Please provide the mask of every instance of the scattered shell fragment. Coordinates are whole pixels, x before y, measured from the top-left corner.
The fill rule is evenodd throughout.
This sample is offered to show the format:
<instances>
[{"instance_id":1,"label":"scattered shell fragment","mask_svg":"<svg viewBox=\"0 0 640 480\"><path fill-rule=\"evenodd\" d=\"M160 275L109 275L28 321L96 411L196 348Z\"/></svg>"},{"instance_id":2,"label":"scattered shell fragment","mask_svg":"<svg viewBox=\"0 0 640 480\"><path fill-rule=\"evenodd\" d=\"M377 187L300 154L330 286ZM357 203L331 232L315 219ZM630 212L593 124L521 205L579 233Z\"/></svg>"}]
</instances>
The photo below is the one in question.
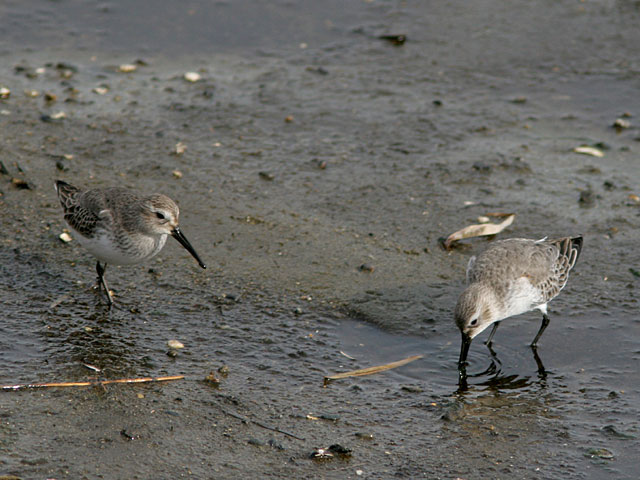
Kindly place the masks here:
<instances>
[{"instance_id":1,"label":"scattered shell fragment","mask_svg":"<svg viewBox=\"0 0 640 480\"><path fill-rule=\"evenodd\" d=\"M199 73L195 72L186 72L184 75L184 79L189 82L195 83L201 80L201 76Z\"/></svg>"},{"instance_id":2,"label":"scattered shell fragment","mask_svg":"<svg viewBox=\"0 0 640 480\"><path fill-rule=\"evenodd\" d=\"M495 235L499 233L511 224L515 218L515 214L511 213L512 214L504 214L505 218L500 224L491 224L493 223L470 225L450 235L444 242L444 248L449 249L452 243L462 239L483 236Z\"/></svg>"},{"instance_id":3,"label":"scattered shell fragment","mask_svg":"<svg viewBox=\"0 0 640 480\"><path fill-rule=\"evenodd\" d=\"M106 87L100 86L92 89L93 92L99 95L104 95L108 93L109 91L110 90Z\"/></svg>"},{"instance_id":4,"label":"scattered shell fragment","mask_svg":"<svg viewBox=\"0 0 640 480\"><path fill-rule=\"evenodd\" d=\"M0 99L6 99L10 97L11 91L6 87L2 86L1 88L0 86Z\"/></svg>"},{"instance_id":5,"label":"scattered shell fragment","mask_svg":"<svg viewBox=\"0 0 640 480\"><path fill-rule=\"evenodd\" d=\"M67 243L71 242L72 241L72 237L66 232L64 232L59 235L59 238L62 242Z\"/></svg>"},{"instance_id":6,"label":"scattered shell fragment","mask_svg":"<svg viewBox=\"0 0 640 480\"><path fill-rule=\"evenodd\" d=\"M63 119L67 117L67 115L64 111L60 111L51 115L51 118L55 120L59 119Z\"/></svg>"},{"instance_id":7,"label":"scattered shell fragment","mask_svg":"<svg viewBox=\"0 0 640 480\"><path fill-rule=\"evenodd\" d=\"M181 155L186 151L187 147L183 142L179 142L175 145L175 149L174 151L176 155Z\"/></svg>"},{"instance_id":8,"label":"scattered shell fragment","mask_svg":"<svg viewBox=\"0 0 640 480\"><path fill-rule=\"evenodd\" d=\"M381 35L377 38L390 42L392 45L397 46L402 46L406 41L406 35L404 34L393 34L389 35Z\"/></svg>"},{"instance_id":9,"label":"scattered shell fragment","mask_svg":"<svg viewBox=\"0 0 640 480\"><path fill-rule=\"evenodd\" d=\"M138 67L136 65L132 64L122 64L118 67L118 71L124 73L130 73L136 71Z\"/></svg>"},{"instance_id":10,"label":"scattered shell fragment","mask_svg":"<svg viewBox=\"0 0 640 480\"><path fill-rule=\"evenodd\" d=\"M590 458L598 458L608 460L614 459L614 453L609 450L605 448L590 448L584 455Z\"/></svg>"},{"instance_id":11,"label":"scattered shell fragment","mask_svg":"<svg viewBox=\"0 0 640 480\"><path fill-rule=\"evenodd\" d=\"M180 349L184 348L184 345L179 341L174 339L167 341L167 344L170 348L175 349Z\"/></svg>"},{"instance_id":12,"label":"scattered shell fragment","mask_svg":"<svg viewBox=\"0 0 640 480\"><path fill-rule=\"evenodd\" d=\"M216 387L220 385L221 381L219 377L213 372L210 372L204 379L205 382Z\"/></svg>"},{"instance_id":13,"label":"scattered shell fragment","mask_svg":"<svg viewBox=\"0 0 640 480\"><path fill-rule=\"evenodd\" d=\"M333 444L327 448L317 448L310 454L310 458L319 459L324 459L331 458L337 455L345 457L347 456L351 456L352 450L341 445L337 444Z\"/></svg>"},{"instance_id":14,"label":"scattered shell fragment","mask_svg":"<svg viewBox=\"0 0 640 480\"><path fill-rule=\"evenodd\" d=\"M581 154L588 155L596 157L603 157L604 153L599 149L594 147L586 146L584 146L574 147L573 152Z\"/></svg>"},{"instance_id":15,"label":"scattered shell fragment","mask_svg":"<svg viewBox=\"0 0 640 480\"><path fill-rule=\"evenodd\" d=\"M30 183L23 179L17 178L12 178L12 184L17 188L21 190L31 190L34 188L33 187Z\"/></svg>"},{"instance_id":16,"label":"scattered shell fragment","mask_svg":"<svg viewBox=\"0 0 640 480\"><path fill-rule=\"evenodd\" d=\"M172 173L175 178L179 179L183 177L183 173L181 171L177 170L173 170Z\"/></svg>"},{"instance_id":17,"label":"scattered shell fragment","mask_svg":"<svg viewBox=\"0 0 640 480\"><path fill-rule=\"evenodd\" d=\"M613 127L617 129L625 129L630 128L631 124L628 120L622 118L618 118L613 122Z\"/></svg>"},{"instance_id":18,"label":"scattered shell fragment","mask_svg":"<svg viewBox=\"0 0 640 480\"><path fill-rule=\"evenodd\" d=\"M29 89L25 90L25 95L28 97L34 98L39 96L40 94L41 93L37 90L33 89Z\"/></svg>"},{"instance_id":19,"label":"scattered shell fragment","mask_svg":"<svg viewBox=\"0 0 640 480\"><path fill-rule=\"evenodd\" d=\"M629 194L628 197L629 200L637 204L640 203L640 196L639 196L635 194Z\"/></svg>"},{"instance_id":20,"label":"scattered shell fragment","mask_svg":"<svg viewBox=\"0 0 640 480\"><path fill-rule=\"evenodd\" d=\"M0 115L7 116L11 114L11 111L5 109L1 109L3 110L0 110Z\"/></svg>"},{"instance_id":21,"label":"scattered shell fragment","mask_svg":"<svg viewBox=\"0 0 640 480\"><path fill-rule=\"evenodd\" d=\"M490 220L488 216L479 216L477 219L478 223L481 224L485 224L490 222Z\"/></svg>"}]
</instances>

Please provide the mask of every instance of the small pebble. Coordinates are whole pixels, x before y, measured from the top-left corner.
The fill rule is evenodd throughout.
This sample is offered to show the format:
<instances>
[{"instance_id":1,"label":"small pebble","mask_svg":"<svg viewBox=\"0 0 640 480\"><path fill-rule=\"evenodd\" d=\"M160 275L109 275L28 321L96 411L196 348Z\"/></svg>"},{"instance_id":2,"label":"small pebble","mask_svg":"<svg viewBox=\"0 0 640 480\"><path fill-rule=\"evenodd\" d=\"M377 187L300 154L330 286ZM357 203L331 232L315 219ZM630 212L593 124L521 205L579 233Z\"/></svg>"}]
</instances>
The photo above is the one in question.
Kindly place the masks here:
<instances>
[{"instance_id":1,"label":"small pebble","mask_svg":"<svg viewBox=\"0 0 640 480\"><path fill-rule=\"evenodd\" d=\"M167 344L170 348L175 349L183 349L184 347L183 343L182 343L179 341L174 339L167 341Z\"/></svg>"},{"instance_id":2,"label":"small pebble","mask_svg":"<svg viewBox=\"0 0 640 480\"><path fill-rule=\"evenodd\" d=\"M179 179L183 177L183 176L182 172L178 170L174 170L172 173L175 178Z\"/></svg>"},{"instance_id":3,"label":"small pebble","mask_svg":"<svg viewBox=\"0 0 640 480\"><path fill-rule=\"evenodd\" d=\"M369 264L363 264L358 267L358 271L372 273L375 269L375 267Z\"/></svg>"},{"instance_id":4,"label":"small pebble","mask_svg":"<svg viewBox=\"0 0 640 480\"><path fill-rule=\"evenodd\" d=\"M129 73L133 72L137 70L137 66L132 64L123 64L118 67L118 71L124 73Z\"/></svg>"},{"instance_id":5,"label":"small pebble","mask_svg":"<svg viewBox=\"0 0 640 480\"><path fill-rule=\"evenodd\" d=\"M628 120L621 118L617 118L613 124L613 127L620 130L630 128L631 124Z\"/></svg>"},{"instance_id":6,"label":"small pebble","mask_svg":"<svg viewBox=\"0 0 640 480\"><path fill-rule=\"evenodd\" d=\"M28 182L22 179L17 178L13 178L12 180L12 184L17 188L23 190L31 190L33 189L32 185Z\"/></svg>"},{"instance_id":7,"label":"small pebble","mask_svg":"<svg viewBox=\"0 0 640 480\"><path fill-rule=\"evenodd\" d=\"M7 99L10 97L11 91L6 87L0 87L0 99Z\"/></svg>"},{"instance_id":8,"label":"small pebble","mask_svg":"<svg viewBox=\"0 0 640 480\"><path fill-rule=\"evenodd\" d=\"M64 232L59 235L59 238L62 242L67 243L68 243L72 241L72 237L66 232Z\"/></svg>"},{"instance_id":9,"label":"small pebble","mask_svg":"<svg viewBox=\"0 0 640 480\"><path fill-rule=\"evenodd\" d=\"M92 89L93 92L99 95L104 95L108 93L109 89L106 87L96 87Z\"/></svg>"},{"instance_id":10,"label":"small pebble","mask_svg":"<svg viewBox=\"0 0 640 480\"><path fill-rule=\"evenodd\" d=\"M406 41L406 35L404 34L393 34L389 35L381 35L377 38L390 42L392 45L397 46L402 46Z\"/></svg>"},{"instance_id":11,"label":"small pebble","mask_svg":"<svg viewBox=\"0 0 640 480\"><path fill-rule=\"evenodd\" d=\"M55 102L57 99L57 95L53 93L49 92L45 92L44 97L45 101L51 103Z\"/></svg>"},{"instance_id":12,"label":"small pebble","mask_svg":"<svg viewBox=\"0 0 640 480\"><path fill-rule=\"evenodd\" d=\"M322 170L326 169L327 165L327 162L323 160L317 159L312 160L312 161L315 167Z\"/></svg>"},{"instance_id":13,"label":"small pebble","mask_svg":"<svg viewBox=\"0 0 640 480\"><path fill-rule=\"evenodd\" d=\"M221 381L215 374L214 372L210 372L205 378L204 380L205 382L217 387L218 386L220 385Z\"/></svg>"},{"instance_id":14,"label":"small pebble","mask_svg":"<svg viewBox=\"0 0 640 480\"><path fill-rule=\"evenodd\" d=\"M184 75L184 79L189 82L193 82L191 83L197 82L201 79L201 75L196 72L186 72Z\"/></svg>"},{"instance_id":15,"label":"small pebble","mask_svg":"<svg viewBox=\"0 0 640 480\"><path fill-rule=\"evenodd\" d=\"M175 145L175 149L174 151L176 155L181 155L185 152L187 148L185 144L183 142L179 142Z\"/></svg>"},{"instance_id":16,"label":"small pebble","mask_svg":"<svg viewBox=\"0 0 640 480\"><path fill-rule=\"evenodd\" d=\"M614 459L614 454L610 450L603 448L590 448L586 454L587 457L594 458L598 458L608 460Z\"/></svg>"},{"instance_id":17,"label":"small pebble","mask_svg":"<svg viewBox=\"0 0 640 480\"><path fill-rule=\"evenodd\" d=\"M287 123L292 123L294 121L294 117L292 115L288 115L290 116L285 117L284 121Z\"/></svg>"}]
</instances>

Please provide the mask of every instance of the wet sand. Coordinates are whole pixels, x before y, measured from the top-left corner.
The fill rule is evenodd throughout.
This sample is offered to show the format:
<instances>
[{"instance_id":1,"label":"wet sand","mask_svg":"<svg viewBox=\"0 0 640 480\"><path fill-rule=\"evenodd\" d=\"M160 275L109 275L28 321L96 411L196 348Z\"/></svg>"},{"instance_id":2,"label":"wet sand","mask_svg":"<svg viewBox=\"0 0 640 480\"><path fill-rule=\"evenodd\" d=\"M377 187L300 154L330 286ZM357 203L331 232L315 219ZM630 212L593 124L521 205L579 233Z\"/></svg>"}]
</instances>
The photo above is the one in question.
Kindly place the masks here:
<instances>
[{"instance_id":1,"label":"wet sand","mask_svg":"<svg viewBox=\"0 0 640 480\"><path fill-rule=\"evenodd\" d=\"M512 5L495 2L430 5L396 2L193 2L181 8L167 2L125 4L39 1L27 8L17 1L0 5L5 35L0 36L0 84L12 92L0 102L0 158L7 172L0 174L0 384L83 380L97 376L83 364L100 367L99 378L186 375L185 380L161 384L4 392L0 396L0 474L29 478L577 478L635 478L638 446L640 333L637 312L640 169L638 165L638 10L632 4L604 2ZM456 394L459 335L451 316L469 257L485 248L487 239L465 240L467 247L445 252L437 240L495 210L518 214L501 238L585 235L584 252L564 292L550 304L551 324L540 341L539 354L549 374L541 378L528 345L540 325L538 312L504 322L493 341L500 367L493 375L472 376L468 393ZM95 262L76 242L62 243L58 237L65 227L53 188L56 177L86 187L121 185L168 194L181 205L181 228L209 266L204 272L174 240L148 265L108 269L118 308L110 313L92 289ZM323 385L324 375L398 360L419 353L423 359L385 373ZM482 372L492 359L480 340L470 349L470 373ZM310 460L313 449L334 444L350 449L351 456ZM605 154L600 159L571 151L579 145L597 146ZM167 355L170 338L185 344L175 358ZM202 380L212 371L221 381L217 388ZM406 34L403 46L379 37ZM630 128L611 128L617 117L630 122ZM202 78L193 84L182 77L191 70ZM136 64L135 72L118 72L121 64Z\"/></svg>"}]
</instances>

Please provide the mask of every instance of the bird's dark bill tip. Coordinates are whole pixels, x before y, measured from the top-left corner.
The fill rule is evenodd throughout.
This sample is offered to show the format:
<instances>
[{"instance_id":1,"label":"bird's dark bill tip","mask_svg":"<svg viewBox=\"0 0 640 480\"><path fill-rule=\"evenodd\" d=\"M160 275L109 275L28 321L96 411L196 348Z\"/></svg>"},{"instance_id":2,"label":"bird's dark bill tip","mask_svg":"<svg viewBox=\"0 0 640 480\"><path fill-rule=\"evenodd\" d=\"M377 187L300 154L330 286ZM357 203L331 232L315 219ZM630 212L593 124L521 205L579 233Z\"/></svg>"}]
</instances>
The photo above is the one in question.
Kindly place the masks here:
<instances>
[{"instance_id":1,"label":"bird's dark bill tip","mask_svg":"<svg viewBox=\"0 0 640 480\"><path fill-rule=\"evenodd\" d=\"M462 335L462 339L460 355L458 365L459 371L465 368L467 363L466 361L471 342L471 338L463 332Z\"/></svg>"},{"instance_id":2,"label":"bird's dark bill tip","mask_svg":"<svg viewBox=\"0 0 640 480\"><path fill-rule=\"evenodd\" d=\"M192 255L196 260L201 268L206 269L206 266L201 259L193 247L183 234L180 229L176 227L172 232L172 236Z\"/></svg>"}]
</instances>

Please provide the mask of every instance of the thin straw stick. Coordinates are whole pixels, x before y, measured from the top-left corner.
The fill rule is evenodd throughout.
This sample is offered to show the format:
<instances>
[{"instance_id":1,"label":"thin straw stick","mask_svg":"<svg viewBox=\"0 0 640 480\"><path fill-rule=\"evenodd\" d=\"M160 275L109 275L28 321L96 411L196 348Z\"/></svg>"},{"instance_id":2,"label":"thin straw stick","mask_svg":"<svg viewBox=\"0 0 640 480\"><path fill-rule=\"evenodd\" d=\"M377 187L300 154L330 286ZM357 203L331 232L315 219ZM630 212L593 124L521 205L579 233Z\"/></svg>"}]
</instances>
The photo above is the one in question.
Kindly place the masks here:
<instances>
[{"instance_id":1,"label":"thin straw stick","mask_svg":"<svg viewBox=\"0 0 640 480\"><path fill-rule=\"evenodd\" d=\"M415 355L410 357L409 357L402 360L382 365L370 367L362 369L345 372L338 374L324 377L324 387L331 381L351 377L362 376L369 375L395 368L399 367L424 357L421 355Z\"/></svg>"},{"instance_id":2,"label":"thin straw stick","mask_svg":"<svg viewBox=\"0 0 640 480\"><path fill-rule=\"evenodd\" d=\"M114 384L160 382L183 379L185 375L177 375L178 376L155 377L157 378L150 377L106 380L93 380L81 382L54 382L29 384L7 385L0 386L0 390L5 391L12 391L28 389L59 387L71 387L90 386Z\"/></svg>"}]
</instances>

